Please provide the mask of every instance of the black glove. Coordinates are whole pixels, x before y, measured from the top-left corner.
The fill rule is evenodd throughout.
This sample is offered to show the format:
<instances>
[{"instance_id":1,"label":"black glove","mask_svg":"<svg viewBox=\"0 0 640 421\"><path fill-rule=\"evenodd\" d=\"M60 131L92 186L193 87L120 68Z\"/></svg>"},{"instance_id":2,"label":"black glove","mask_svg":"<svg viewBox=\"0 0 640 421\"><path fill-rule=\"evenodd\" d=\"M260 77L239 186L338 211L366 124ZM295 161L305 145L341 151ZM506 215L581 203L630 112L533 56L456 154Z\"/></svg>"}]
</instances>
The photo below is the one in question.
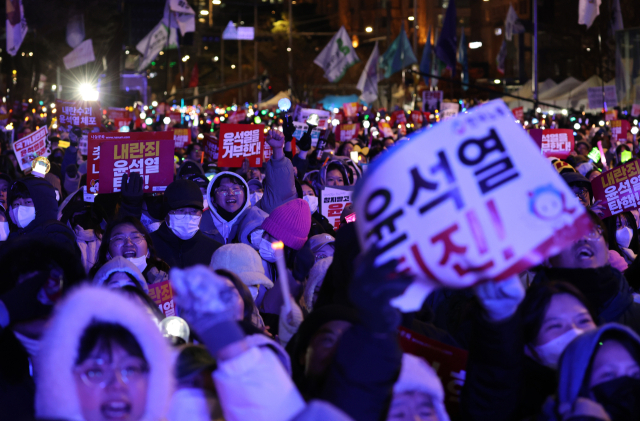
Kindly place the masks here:
<instances>
[{"instance_id":1,"label":"black glove","mask_svg":"<svg viewBox=\"0 0 640 421\"><path fill-rule=\"evenodd\" d=\"M121 193L123 200L128 204L133 205L137 205L141 206L143 198L143 180L139 173L135 172L131 172L131 174L124 173L122 176L121 187Z\"/></svg>"},{"instance_id":2,"label":"black glove","mask_svg":"<svg viewBox=\"0 0 640 421\"><path fill-rule=\"evenodd\" d=\"M40 302L37 297L39 292L50 277L50 273L45 270L18 284L11 290L1 296L0 299L4 304L9 314L9 320L11 324L23 321L33 320L49 314L53 306L51 305L45 305Z\"/></svg>"},{"instance_id":3,"label":"black glove","mask_svg":"<svg viewBox=\"0 0 640 421\"><path fill-rule=\"evenodd\" d=\"M83 136L83 134L82 130L78 127L73 127L69 132L69 138L70 146L77 147L79 143L79 142Z\"/></svg>"},{"instance_id":4,"label":"black glove","mask_svg":"<svg viewBox=\"0 0 640 421\"><path fill-rule=\"evenodd\" d=\"M312 125L311 126L309 123L307 132L305 132L296 145L301 151L308 151L310 150L312 145L311 132L316 126Z\"/></svg>"},{"instance_id":5,"label":"black glove","mask_svg":"<svg viewBox=\"0 0 640 421\"><path fill-rule=\"evenodd\" d=\"M402 294L412 281L414 277L404 274L395 273L398 261L392 260L376 268L374 262L381 253L378 248L374 247L357 259L354 276L348 288L348 295L351 302L358 311L363 325L370 331L376 333L386 333L395 332L401 321L401 314L399 310L391 306L390 300Z\"/></svg>"},{"instance_id":6,"label":"black glove","mask_svg":"<svg viewBox=\"0 0 640 421\"><path fill-rule=\"evenodd\" d=\"M294 126L292 121L291 116L285 115L283 119L283 133L285 138L285 142L291 142L293 138L293 134L295 131L295 126Z\"/></svg>"}]
</instances>

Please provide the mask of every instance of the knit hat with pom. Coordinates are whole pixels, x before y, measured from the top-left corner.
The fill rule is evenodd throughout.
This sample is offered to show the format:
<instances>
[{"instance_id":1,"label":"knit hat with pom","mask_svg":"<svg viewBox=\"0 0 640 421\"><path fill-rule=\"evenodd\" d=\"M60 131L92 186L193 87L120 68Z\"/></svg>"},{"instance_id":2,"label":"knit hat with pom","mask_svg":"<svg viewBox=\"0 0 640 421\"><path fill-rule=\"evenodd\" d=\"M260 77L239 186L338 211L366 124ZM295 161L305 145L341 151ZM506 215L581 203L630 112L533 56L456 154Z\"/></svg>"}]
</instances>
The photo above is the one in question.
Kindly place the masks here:
<instances>
[{"instance_id":1,"label":"knit hat with pom","mask_svg":"<svg viewBox=\"0 0 640 421\"><path fill-rule=\"evenodd\" d=\"M309 206L306 201L299 199L295 199L284 204L276 208L262 223L261 228L277 239L281 241L287 246L295 250L300 250L304 245L307 240L311 225L311 214Z\"/></svg>"}]
</instances>

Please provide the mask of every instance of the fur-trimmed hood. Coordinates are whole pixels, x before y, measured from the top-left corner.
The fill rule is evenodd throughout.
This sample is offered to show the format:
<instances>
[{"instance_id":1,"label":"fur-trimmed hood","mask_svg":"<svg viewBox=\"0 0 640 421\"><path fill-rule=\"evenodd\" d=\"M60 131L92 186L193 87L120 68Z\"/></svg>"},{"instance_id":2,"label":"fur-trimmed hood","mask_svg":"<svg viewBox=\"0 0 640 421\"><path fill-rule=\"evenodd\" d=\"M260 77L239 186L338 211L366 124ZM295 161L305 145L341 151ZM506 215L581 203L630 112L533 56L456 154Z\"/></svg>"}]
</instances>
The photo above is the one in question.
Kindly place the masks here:
<instances>
[{"instance_id":1,"label":"fur-trimmed hood","mask_svg":"<svg viewBox=\"0 0 640 421\"><path fill-rule=\"evenodd\" d=\"M137 340L149 365L149 378L147 396L147 407L142 421L159 421L164 419L173 390L173 360L170 353L170 347L148 312L143 306L122 293L104 288L86 285L72 291L56 308L49 325L42 338L39 353L35 361L36 388L35 405L36 417L48 419L63 419L71 421L83 421L72 371L76 361L81 337L88 326L95 321L119 324L128 330Z\"/></svg>"}]
</instances>

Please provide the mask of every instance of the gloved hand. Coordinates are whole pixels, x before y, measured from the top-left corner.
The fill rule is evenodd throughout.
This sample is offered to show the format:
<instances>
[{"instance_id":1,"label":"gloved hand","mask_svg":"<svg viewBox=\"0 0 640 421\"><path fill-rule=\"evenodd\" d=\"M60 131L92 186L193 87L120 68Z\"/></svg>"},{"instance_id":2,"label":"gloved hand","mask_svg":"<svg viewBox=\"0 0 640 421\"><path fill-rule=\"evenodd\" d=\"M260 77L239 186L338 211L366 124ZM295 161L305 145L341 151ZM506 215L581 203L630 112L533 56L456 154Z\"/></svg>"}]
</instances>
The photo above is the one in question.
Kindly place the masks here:
<instances>
[{"instance_id":1,"label":"gloved hand","mask_svg":"<svg viewBox=\"0 0 640 421\"><path fill-rule=\"evenodd\" d=\"M52 309L53 305L44 305L38 299L38 294L50 277L50 273L46 271L42 271L18 284L11 290L1 296L0 299L4 304L9 315L9 322L13 324L19 322L33 320L48 315Z\"/></svg>"},{"instance_id":2,"label":"gloved hand","mask_svg":"<svg viewBox=\"0 0 640 421\"><path fill-rule=\"evenodd\" d=\"M363 255L359 256L356 260L354 277L348 287L348 295L351 302L359 312L361 323L370 331L376 333L388 333L395 332L401 321L401 315L399 310L391 306L390 301L403 293L413 280L412 276L395 272L398 261L394 259L377 268L374 263L380 254L379 248L373 247Z\"/></svg>"},{"instance_id":3,"label":"gloved hand","mask_svg":"<svg viewBox=\"0 0 640 421\"><path fill-rule=\"evenodd\" d=\"M130 174L123 173L121 181L121 193L123 200L132 205L141 206L143 199L143 181L142 177L139 173L135 172L131 172Z\"/></svg>"},{"instance_id":4,"label":"gloved hand","mask_svg":"<svg viewBox=\"0 0 640 421\"><path fill-rule=\"evenodd\" d=\"M77 147L79 143L79 142L83 136L82 130L78 127L73 127L69 132L69 138L70 146Z\"/></svg>"},{"instance_id":5,"label":"gloved hand","mask_svg":"<svg viewBox=\"0 0 640 421\"><path fill-rule=\"evenodd\" d=\"M302 151L309 151L311 148L312 144L311 133L315 126L311 125L309 125L308 131L304 133L296 144L296 147L300 149Z\"/></svg>"},{"instance_id":6,"label":"gloved hand","mask_svg":"<svg viewBox=\"0 0 640 421\"><path fill-rule=\"evenodd\" d=\"M282 126L285 139L286 142L291 142L293 138L293 134L295 131L295 127L292 120L291 116L287 115L285 115L283 119L283 126Z\"/></svg>"},{"instance_id":7,"label":"gloved hand","mask_svg":"<svg viewBox=\"0 0 640 421\"><path fill-rule=\"evenodd\" d=\"M200 336L211 352L215 354L227 345L240 340L244 337L236 321L236 316L239 312L239 304L236 298L235 286L229 280L216 274L209 268L203 265L198 265L185 269L171 269L169 277L176 295L175 300L181 315Z\"/></svg>"},{"instance_id":8,"label":"gloved hand","mask_svg":"<svg viewBox=\"0 0 640 421\"><path fill-rule=\"evenodd\" d=\"M283 133L277 130L271 129L266 135L266 142L270 145L272 149L281 149L284 147L285 139Z\"/></svg>"},{"instance_id":9,"label":"gloved hand","mask_svg":"<svg viewBox=\"0 0 640 421\"><path fill-rule=\"evenodd\" d=\"M498 322L508 319L513 315L524 298L525 294L524 286L517 275L515 275L503 281L490 281L477 285L474 289L477 297L489 320L493 322Z\"/></svg>"},{"instance_id":10,"label":"gloved hand","mask_svg":"<svg viewBox=\"0 0 640 421\"><path fill-rule=\"evenodd\" d=\"M293 298L289 296L291 304L291 312L284 314L284 306L281 308L279 320L279 339L282 346L286 346L292 336L296 333L304 318L302 311Z\"/></svg>"}]
</instances>

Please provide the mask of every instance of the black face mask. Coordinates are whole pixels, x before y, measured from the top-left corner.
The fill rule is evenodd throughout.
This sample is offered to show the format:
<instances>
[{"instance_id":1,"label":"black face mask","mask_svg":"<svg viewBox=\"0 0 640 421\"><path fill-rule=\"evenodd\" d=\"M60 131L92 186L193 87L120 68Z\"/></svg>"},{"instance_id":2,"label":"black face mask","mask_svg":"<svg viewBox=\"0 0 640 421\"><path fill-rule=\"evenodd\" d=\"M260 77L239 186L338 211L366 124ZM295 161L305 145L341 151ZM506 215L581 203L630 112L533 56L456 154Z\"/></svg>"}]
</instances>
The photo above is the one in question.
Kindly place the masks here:
<instances>
[{"instance_id":1,"label":"black face mask","mask_svg":"<svg viewBox=\"0 0 640 421\"><path fill-rule=\"evenodd\" d=\"M613 421L634 420L640 420L640 379L624 376L597 385L592 388L591 392L596 401L601 404L604 409L609 415Z\"/></svg>"}]
</instances>

